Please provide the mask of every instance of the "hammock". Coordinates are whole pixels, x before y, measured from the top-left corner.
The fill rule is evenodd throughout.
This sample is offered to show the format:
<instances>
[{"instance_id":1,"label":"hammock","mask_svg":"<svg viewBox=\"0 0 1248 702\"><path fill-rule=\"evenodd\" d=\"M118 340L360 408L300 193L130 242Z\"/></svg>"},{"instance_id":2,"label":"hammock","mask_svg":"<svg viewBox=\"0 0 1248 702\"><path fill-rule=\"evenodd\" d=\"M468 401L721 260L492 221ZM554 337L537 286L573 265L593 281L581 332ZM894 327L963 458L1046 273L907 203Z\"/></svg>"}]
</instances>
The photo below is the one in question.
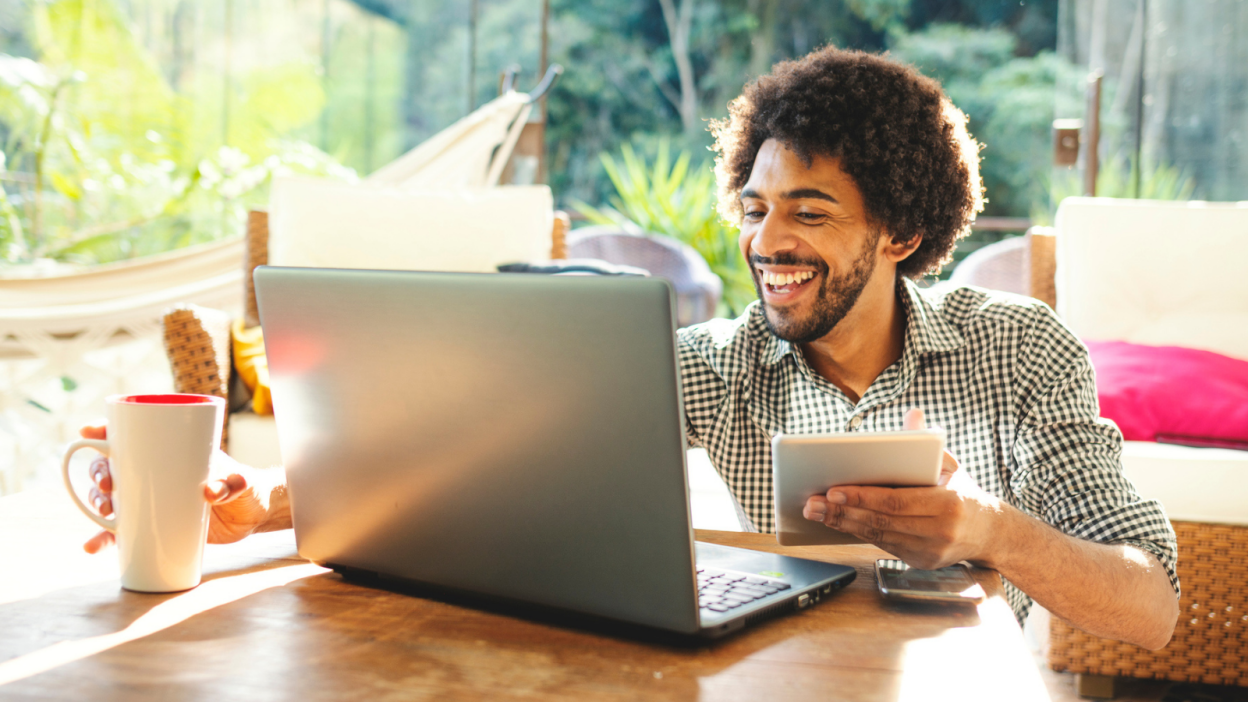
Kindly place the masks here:
<instances>
[{"instance_id":1,"label":"hammock","mask_svg":"<svg viewBox=\"0 0 1248 702\"><path fill-rule=\"evenodd\" d=\"M146 303L151 296L188 283L211 287L236 286L241 281L242 237L153 256L42 277L0 278L0 342L16 324L24 327L42 317L58 319L58 331L65 332L69 319L78 316L83 324L92 325L92 305L107 303L124 306L123 299ZM410 189L464 189L496 186L532 107L533 96L512 90L489 102L363 180L365 184Z\"/></svg>"},{"instance_id":2,"label":"hammock","mask_svg":"<svg viewBox=\"0 0 1248 702\"><path fill-rule=\"evenodd\" d=\"M154 256L42 277L0 278L0 495L20 490L38 466L55 463L58 444L76 438L76 427L99 418L103 396L114 393L157 392L173 388L160 337L161 317L173 303L191 303L221 309L236 317L242 311L244 246L242 237ZM532 95L510 90L511 75L502 94L365 179L365 184L406 190L434 187L444 189L492 187L497 184L535 100L543 96L562 69L554 65Z\"/></svg>"}]
</instances>

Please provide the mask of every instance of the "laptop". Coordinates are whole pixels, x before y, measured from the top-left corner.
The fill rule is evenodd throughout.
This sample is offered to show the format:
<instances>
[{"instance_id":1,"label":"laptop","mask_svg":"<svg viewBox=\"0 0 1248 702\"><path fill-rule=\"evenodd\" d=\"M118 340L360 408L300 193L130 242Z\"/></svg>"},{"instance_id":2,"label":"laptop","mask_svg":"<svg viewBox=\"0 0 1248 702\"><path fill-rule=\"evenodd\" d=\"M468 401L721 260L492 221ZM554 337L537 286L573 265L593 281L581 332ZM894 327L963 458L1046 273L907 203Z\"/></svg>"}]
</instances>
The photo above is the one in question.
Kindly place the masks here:
<instances>
[{"instance_id":1,"label":"laptop","mask_svg":"<svg viewBox=\"0 0 1248 702\"><path fill-rule=\"evenodd\" d=\"M254 272L280 445L285 464L297 547L301 557L346 573L372 575L480 596L552 608L688 635L718 637L773 614L811 605L854 579L854 568L693 541L685 461L686 443L674 333L673 293L667 282L657 278L343 270L260 267Z\"/></svg>"}]
</instances>

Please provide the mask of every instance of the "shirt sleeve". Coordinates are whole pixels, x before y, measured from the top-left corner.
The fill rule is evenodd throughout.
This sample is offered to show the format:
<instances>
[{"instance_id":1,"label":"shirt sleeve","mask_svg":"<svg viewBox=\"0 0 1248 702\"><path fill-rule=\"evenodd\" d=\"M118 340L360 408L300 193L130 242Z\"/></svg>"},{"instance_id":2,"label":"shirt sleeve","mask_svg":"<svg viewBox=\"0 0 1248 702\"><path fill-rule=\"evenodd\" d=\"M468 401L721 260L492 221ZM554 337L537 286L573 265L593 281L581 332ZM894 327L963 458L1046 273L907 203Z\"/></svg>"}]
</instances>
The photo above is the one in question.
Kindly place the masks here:
<instances>
[{"instance_id":1,"label":"shirt sleeve","mask_svg":"<svg viewBox=\"0 0 1248 702\"><path fill-rule=\"evenodd\" d=\"M1177 546L1175 534L1160 502L1142 498L1121 470L1122 435L1113 422L1100 418L1094 372L1085 346L1044 306L1037 306L1035 321L1026 333L1014 381L1019 389L1018 426L1013 452L1017 468L1011 487L1020 504L1032 514L1072 536L1098 542L1130 544L1153 555L1165 568L1177 595L1180 586L1177 574Z\"/></svg>"},{"instance_id":2,"label":"shirt sleeve","mask_svg":"<svg viewBox=\"0 0 1248 702\"><path fill-rule=\"evenodd\" d=\"M725 380L715 369L706 354L710 343L704 336L703 330L696 326L677 330L677 344L681 378L683 404L686 421L686 434L691 448L704 448L703 437L712 424L717 411L725 399L727 392Z\"/></svg>"}]
</instances>

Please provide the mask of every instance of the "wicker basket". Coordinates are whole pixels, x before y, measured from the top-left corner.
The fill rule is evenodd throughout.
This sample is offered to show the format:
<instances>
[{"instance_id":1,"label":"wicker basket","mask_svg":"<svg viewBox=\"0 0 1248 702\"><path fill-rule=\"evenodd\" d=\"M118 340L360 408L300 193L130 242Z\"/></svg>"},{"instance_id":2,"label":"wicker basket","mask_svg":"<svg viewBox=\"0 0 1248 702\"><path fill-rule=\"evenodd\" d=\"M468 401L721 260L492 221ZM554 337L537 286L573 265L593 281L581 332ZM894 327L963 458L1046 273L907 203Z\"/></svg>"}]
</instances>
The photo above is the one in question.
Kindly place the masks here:
<instances>
[{"instance_id":1,"label":"wicker basket","mask_svg":"<svg viewBox=\"0 0 1248 702\"><path fill-rule=\"evenodd\" d=\"M258 327L260 322L255 292L253 274L256 267L267 264L269 256L269 242L268 213L261 211L249 211L247 222L245 257L243 265L244 277L244 324L246 328Z\"/></svg>"},{"instance_id":2,"label":"wicker basket","mask_svg":"<svg viewBox=\"0 0 1248 702\"><path fill-rule=\"evenodd\" d=\"M228 399L231 369L231 341L229 316L224 312L192 305L180 305L168 311L164 317L164 343L173 374L175 392L216 396ZM228 419L222 429L222 449L228 445Z\"/></svg>"},{"instance_id":3,"label":"wicker basket","mask_svg":"<svg viewBox=\"0 0 1248 702\"><path fill-rule=\"evenodd\" d=\"M1248 527L1189 522L1173 522L1179 546L1179 574L1183 591L1180 603L1180 617L1172 640L1164 649L1154 652L1132 645L1091 636L1054 617L1051 622L1049 664L1053 670L1096 675L1148 678L1226 685L1248 686Z\"/></svg>"}]
</instances>

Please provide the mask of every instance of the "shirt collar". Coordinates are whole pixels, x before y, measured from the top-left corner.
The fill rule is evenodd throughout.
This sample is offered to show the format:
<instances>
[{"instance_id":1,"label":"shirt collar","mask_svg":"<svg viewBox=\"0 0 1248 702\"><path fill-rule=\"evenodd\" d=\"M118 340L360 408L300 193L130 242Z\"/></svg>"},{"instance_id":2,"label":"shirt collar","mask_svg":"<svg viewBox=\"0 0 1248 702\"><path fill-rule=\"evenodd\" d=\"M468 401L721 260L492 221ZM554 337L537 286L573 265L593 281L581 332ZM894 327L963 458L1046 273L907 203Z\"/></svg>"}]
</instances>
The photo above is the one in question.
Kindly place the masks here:
<instances>
[{"instance_id":1,"label":"shirt collar","mask_svg":"<svg viewBox=\"0 0 1248 702\"><path fill-rule=\"evenodd\" d=\"M946 352L962 347L964 339L960 332L939 313L914 282L907 278L902 278L899 284L901 301L906 313L907 323L903 356ZM767 326L761 302L755 301L749 308L749 323L751 335L763 340L759 361L764 366L775 365L794 350L793 344L774 335Z\"/></svg>"},{"instance_id":2,"label":"shirt collar","mask_svg":"<svg viewBox=\"0 0 1248 702\"><path fill-rule=\"evenodd\" d=\"M919 355L952 351L962 346L966 342L960 331L941 314L913 281L907 278L902 278L900 285L901 292L900 296L907 315L907 327L904 353L912 353Z\"/></svg>"},{"instance_id":3,"label":"shirt collar","mask_svg":"<svg viewBox=\"0 0 1248 702\"><path fill-rule=\"evenodd\" d=\"M762 340L759 363L764 366L771 366L776 364L793 351L793 345L789 342L781 339L772 333L766 322L761 301L756 301L751 304L749 311L749 323L751 336Z\"/></svg>"}]
</instances>

